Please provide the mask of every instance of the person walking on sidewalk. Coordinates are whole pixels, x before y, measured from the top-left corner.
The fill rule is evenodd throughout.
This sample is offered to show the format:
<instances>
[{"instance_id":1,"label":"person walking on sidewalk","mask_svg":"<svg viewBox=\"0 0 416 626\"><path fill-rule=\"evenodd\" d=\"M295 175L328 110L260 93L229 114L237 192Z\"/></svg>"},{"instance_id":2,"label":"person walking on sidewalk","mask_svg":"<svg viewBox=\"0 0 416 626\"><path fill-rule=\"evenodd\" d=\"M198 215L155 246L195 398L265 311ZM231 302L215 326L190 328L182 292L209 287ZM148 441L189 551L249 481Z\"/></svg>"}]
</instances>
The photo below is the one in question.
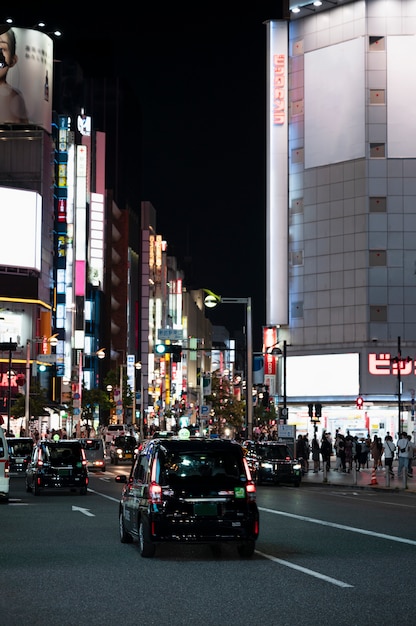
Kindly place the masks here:
<instances>
[{"instance_id":1,"label":"person walking on sidewalk","mask_svg":"<svg viewBox=\"0 0 416 626\"><path fill-rule=\"evenodd\" d=\"M345 438L345 462L347 469L348 474L350 472L352 468L353 456L353 439L350 435L349 433Z\"/></svg>"},{"instance_id":2,"label":"person walking on sidewalk","mask_svg":"<svg viewBox=\"0 0 416 626\"><path fill-rule=\"evenodd\" d=\"M376 471L381 465L381 459L383 451L383 448L381 440L377 435L374 435L373 442L372 440L370 448L373 461L373 466Z\"/></svg>"},{"instance_id":3,"label":"person walking on sidewalk","mask_svg":"<svg viewBox=\"0 0 416 626\"><path fill-rule=\"evenodd\" d=\"M313 469L313 473L317 473L320 469L320 448L318 440L316 434L315 434L312 440L311 445L312 451Z\"/></svg>"},{"instance_id":4,"label":"person walking on sidewalk","mask_svg":"<svg viewBox=\"0 0 416 626\"><path fill-rule=\"evenodd\" d=\"M408 443L408 477L413 477L413 467L414 449L414 445L412 441L411 435L407 435Z\"/></svg>"},{"instance_id":5,"label":"person walking on sidewalk","mask_svg":"<svg viewBox=\"0 0 416 626\"><path fill-rule=\"evenodd\" d=\"M398 455L398 478L401 478L403 470L406 472L408 471L408 462L409 460L408 455L408 451L409 441L407 437L407 432L401 432L397 443Z\"/></svg>"},{"instance_id":6,"label":"person walking on sidewalk","mask_svg":"<svg viewBox=\"0 0 416 626\"><path fill-rule=\"evenodd\" d=\"M323 463L323 467L325 466L327 471L331 470L330 469L330 463L332 451L332 446L329 438L326 433L324 433L322 438L321 445L321 454Z\"/></svg>"},{"instance_id":7,"label":"person walking on sidewalk","mask_svg":"<svg viewBox=\"0 0 416 626\"><path fill-rule=\"evenodd\" d=\"M386 435L384 443L384 459L386 471L388 471L390 476L394 478L393 465L394 455L396 448L396 446L393 441L391 435Z\"/></svg>"}]
</instances>

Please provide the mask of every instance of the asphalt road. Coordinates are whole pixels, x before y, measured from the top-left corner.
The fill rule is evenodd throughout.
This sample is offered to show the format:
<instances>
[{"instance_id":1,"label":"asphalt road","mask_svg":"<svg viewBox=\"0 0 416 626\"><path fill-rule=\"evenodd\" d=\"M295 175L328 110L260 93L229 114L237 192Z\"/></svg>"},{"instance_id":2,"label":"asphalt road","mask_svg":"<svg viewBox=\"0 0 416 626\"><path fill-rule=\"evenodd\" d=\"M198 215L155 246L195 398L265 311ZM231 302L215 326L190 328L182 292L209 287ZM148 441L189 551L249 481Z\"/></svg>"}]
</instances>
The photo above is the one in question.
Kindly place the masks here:
<instances>
[{"instance_id":1,"label":"asphalt road","mask_svg":"<svg viewBox=\"0 0 416 626\"><path fill-rule=\"evenodd\" d=\"M118 537L117 504L120 486L114 482L114 474L128 471L127 467L109 467L105 473L91 475L89 493L85 496L64 492L46 492L38 497L25 492L23 478L12 478L10 504L0 506L0 564L2 571L0 594L0 621L8 626L20 626L26 623L35 626L133 625L188 626L198 621L206 626L231 625L291 626L298 623L320 626L329 620L338 626L391 626L396 614L401 625L413 625L415 621L412 610L414 567L416 552L416 497L415 493L362 490L317 484L299 487L258 487L261 528L256 553L251 560L241 560L234 545L225 545L219 557L206 546L161 545L153 559L142 559L135 544L121 544Z\"/></svg>"}]
</instances>

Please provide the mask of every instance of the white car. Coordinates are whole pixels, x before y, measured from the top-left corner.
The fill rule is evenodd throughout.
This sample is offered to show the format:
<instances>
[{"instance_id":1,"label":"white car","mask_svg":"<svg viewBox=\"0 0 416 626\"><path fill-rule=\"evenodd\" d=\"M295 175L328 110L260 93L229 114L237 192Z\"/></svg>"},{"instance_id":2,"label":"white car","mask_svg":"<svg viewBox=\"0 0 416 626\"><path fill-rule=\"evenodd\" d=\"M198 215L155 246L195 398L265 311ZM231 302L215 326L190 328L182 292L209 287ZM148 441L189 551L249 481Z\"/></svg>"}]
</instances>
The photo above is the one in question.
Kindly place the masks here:
<instances>
[{"instance_id":1,"label":"white car","mask_svg":"<svg viewBox=\"0 0 416 626\"><path fill-rule=\"evenodd\" d=\"M111 424L106 427L105 436L105 444L111 444L115 437L123 435L127 435L130 434L127 424Z\"/></svg>"},{"instance_id":2,"label":"white car","mask_svg":"<svg viewBox=\"0 0 416 626\"><path fill-rule=\"evenodd\" d=\"M0 503L8 503L9 497L10 478L9 475L10 470L9 461L9 455L8 444L6 438L4 429L0 426Z\"/></svg>"}]
</instances>

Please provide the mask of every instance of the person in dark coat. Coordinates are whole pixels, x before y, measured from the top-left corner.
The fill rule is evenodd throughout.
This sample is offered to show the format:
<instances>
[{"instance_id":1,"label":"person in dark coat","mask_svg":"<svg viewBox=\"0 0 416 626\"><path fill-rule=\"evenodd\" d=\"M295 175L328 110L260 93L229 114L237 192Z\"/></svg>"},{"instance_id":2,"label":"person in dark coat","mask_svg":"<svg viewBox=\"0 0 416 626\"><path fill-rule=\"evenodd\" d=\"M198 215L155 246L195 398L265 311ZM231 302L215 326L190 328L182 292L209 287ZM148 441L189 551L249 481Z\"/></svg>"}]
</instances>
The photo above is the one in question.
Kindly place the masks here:
<instances>
[{"instance_id":1,"label":"person in dark coat","mask_svg":"<svg viewBox=\"0 0 416 626\"><path fill-rule=\"evenodd\" d=\"M328 438L326 433L324 433L321 443L321 454L323 463L326 468L327 471L331 470L330 469L330 462L332 450L332 446Z\"/></svg>"}]
</instances>

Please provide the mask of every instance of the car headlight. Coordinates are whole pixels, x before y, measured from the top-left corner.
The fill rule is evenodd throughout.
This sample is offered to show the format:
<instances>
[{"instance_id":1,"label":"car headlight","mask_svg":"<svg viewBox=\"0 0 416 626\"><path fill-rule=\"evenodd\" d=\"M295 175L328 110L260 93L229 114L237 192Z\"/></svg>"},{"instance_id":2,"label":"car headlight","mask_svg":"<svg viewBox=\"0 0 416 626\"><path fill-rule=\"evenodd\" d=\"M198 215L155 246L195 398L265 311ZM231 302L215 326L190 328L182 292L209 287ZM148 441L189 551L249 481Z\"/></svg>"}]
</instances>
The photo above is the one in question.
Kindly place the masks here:
<instances>
[{"instance_id":1,"label":"car headlight","mask_svg":"<svg viewBox=\"0 0 416 626\"><path fill-rule=\"evenodd\" d=\"M293 465L293 469L296 470L301 470L301 464L296 463L298 464Z\"/></svg>"},{"instance_id":2,"label":"car headlight","mask_svg":"<svg viewBox=\"0 0 416 626\"><path fill-rule=\"evenodd\" d=\"M124 451L120 448L119 448L116 450L117 454L121 455L123 452Z\"/></svg>"},{"instance_id":3,"label":"car headlight","mask_svg":"<svg viewBox=\"0 0 416 626\"><path fill-rule=\"evenodd\" d=\"M259 465L263 468L266 469L271 469L273 468L273 464L268 462L263 462Z\"/></svg>"}]
</instances>

